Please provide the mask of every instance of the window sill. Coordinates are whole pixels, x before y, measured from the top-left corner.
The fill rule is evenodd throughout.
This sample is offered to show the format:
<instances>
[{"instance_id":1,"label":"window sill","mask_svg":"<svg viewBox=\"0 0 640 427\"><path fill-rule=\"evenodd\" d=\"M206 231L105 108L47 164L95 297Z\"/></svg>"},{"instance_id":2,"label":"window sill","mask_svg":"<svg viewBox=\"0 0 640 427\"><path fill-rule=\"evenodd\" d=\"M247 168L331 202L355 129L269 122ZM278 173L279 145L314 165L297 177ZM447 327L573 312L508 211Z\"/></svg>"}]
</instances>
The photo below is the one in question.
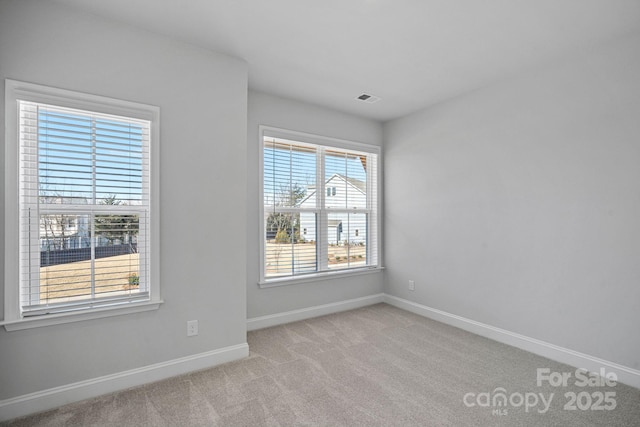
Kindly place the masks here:
<instances>
[{"instance_id":1,"label":"window sill","mask_svg":"<svg viewBox=\"0 0 640 427\"><path fill-rule=\"evenodd\" d=\"M319 281L323 281L353 276L378 273L385 269L382 267L367 267L348 270L328 271L317 273L300 276L270 279L263 281L257 283L260 288L267 288L299 284Z\"/></svg>"},{"instance_id":2,"label":"window sill","mask_svg":"<svg viewBox=\"0 0 640 427\"><path fill-rule=\"evenodd\" d=\"M8 332L27 329L42 327L88 320L122 315L155 310L159 308L163 301L155 301L106 307L89 310L46 315L5 321L0 322L0 326L3 326Z\"/></svg>"}]
</instances>

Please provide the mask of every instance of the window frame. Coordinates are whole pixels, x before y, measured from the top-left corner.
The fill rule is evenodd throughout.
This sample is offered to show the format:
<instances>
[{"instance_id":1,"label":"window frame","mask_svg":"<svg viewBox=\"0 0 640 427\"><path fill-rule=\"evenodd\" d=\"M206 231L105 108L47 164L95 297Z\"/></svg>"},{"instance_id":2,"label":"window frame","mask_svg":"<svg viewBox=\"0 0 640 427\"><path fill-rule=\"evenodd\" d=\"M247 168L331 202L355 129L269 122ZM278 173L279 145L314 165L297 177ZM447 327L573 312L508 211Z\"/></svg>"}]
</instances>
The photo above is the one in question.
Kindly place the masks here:
<instances>
[{"instance_id":1,"label":"window frame","mask_svg":"<svg viewBox=\"0 0 640 427\"><path fill-rule=\"evenodd\" d=\"M157 309L162 303L159 270L159 161L159 127L160 109L154 106L8 79L5 79L5 238L4 319L0 323L8 331L80 321ZM19 194L20 153L18 101L26 101L142 120L150 121L149 158L149 233L148 237L150 266L149 273L149 300L136 302L120 302L115 304L30 317L23 316L21 311L19 261L20 242L19 230L20 192Z\"/></svg>"},{"instance_id":2,"label":"window frame","mask_svg":"<svg viewBox=\"0 0 640 427\"><path fill-rule=\"evenodd\" d=\"M258 125L259 145L259 240L258 245L260 249L259 260L259 276L258 287L264 288L325 280L332 278L375 273L382 271L382 224L381 217L382 195L382 150L379 146L285 129L264 125ZM367 201L367 209L359 209L360 212L366 210L370 216L369 221L370 236L373 240L370 250L375 254L375 263L366 266L338 269L328 269L320 256L323 247L328 246L324 241L327 236L325 231L321 229L321 223L319 219L316 227L317 237L316 241L319 246L317 254L317 263L319 271L296 275L271 277L267 278L265 265L266 243L264 189L264 157L265 137L270 137L292 141L304 145L319 147L329 150L334 149L367 153L376 155L376 167L372 182L366 182L371 194L375 194L375 202ZM316 194L322 195L321 200L327 200L324 173L324 168L320 168L315 172L322 177L316 184ZM310 210L320 215L327 215L332 212L337 213L344 211L354 212L348 209L326 209L321 202L317 202L317 207Z\"/></svg>"}]
</instances>

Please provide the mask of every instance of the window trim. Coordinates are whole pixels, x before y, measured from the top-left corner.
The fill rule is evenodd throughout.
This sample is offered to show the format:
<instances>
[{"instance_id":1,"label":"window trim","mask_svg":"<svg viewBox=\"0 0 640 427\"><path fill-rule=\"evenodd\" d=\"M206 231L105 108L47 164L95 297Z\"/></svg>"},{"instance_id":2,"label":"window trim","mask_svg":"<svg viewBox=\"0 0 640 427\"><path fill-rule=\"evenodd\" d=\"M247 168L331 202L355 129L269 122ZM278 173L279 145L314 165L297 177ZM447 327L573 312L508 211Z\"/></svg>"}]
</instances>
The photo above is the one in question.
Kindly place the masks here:
<instances>
[{"instance_id":1,"label":"window trim","mask_svg":"<svg viewBox=\"0 0 640 427\"><path fill-rule=\"evenodd\" d=\"M5 234L4 319L0 323L8 331L105 317L156 309L162 304L159 268L160 240L159 225L159 127L160 109L154 106L24 82L9 79L5 79ZM133 118L150 121L149 162L150 186L149 190L150 222L150 299L141 303L127 303L95 308L26 318L21 315L19 280L19 175L20 168L19 157L18 100L28 101Z\"/></svg>"},{"instance_id":2,"label":"window trim","mask_svg":"<svg viewBox=\"0 0 640 427\"><path fill-rule=\"evenodd\" d=\"M259 166L258 170L259 188L259 233L258 237L259 255L259 274L258 287L267 288L326 280L364 274L376 273L383 270L382 247L382 220L381 216L382 198L382 150L379 146L341 139L264 125L258 125L259 142ZM264 136L296 141L303 145L308 144L353 151L368 152L377 156L375 187L376 198L375 206L371 206L371 210L376 212L375 221L376 244L374 250L376 251L377 261L376 265L335 270L324 270L311 273L292 276L281 276L270 278L265 278L265 250L264 191ZM322 194L326 191L323 180L320 181L321 187L318 191Z\"/></svg>"}]
</instances>

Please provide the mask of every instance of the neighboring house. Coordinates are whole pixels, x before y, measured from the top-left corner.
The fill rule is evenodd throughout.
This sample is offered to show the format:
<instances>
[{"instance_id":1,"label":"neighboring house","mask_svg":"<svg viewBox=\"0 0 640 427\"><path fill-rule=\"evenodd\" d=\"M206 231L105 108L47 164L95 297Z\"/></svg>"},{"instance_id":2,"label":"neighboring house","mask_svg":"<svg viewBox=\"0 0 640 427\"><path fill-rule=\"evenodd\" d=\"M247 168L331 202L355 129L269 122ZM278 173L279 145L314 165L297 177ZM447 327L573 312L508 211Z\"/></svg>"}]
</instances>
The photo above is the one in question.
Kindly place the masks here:
<instances>
[{"instance_id":1,"label":"neighboring house","mask_svg":"<svg viewBox=\"0 0 640 427\"><path fill-rule=\"evenodd\" d=\"M56 250L89 247L90 243L90 237L88 219L86 216L78 215L48 215L41 217L40 224L40 242L41 250Z\"/></svg>"},{"instance_id":2,"label":"neighboring house","mask_svg":"<svg viewBox=\"0 0 640 427\"><path fill-rule=\"evenodd\" d=\"M54 214L40 215L40 251L46 251L87 248L91 247L91 226L88 215L80 215L69 213ZM136 234L132 235L123 234L121 239L110 239L100 234L100 230L96 230L95 240L95 247L114 245L137 243L137 238ZM87 204L87 199L69 197L53 196L41 196L41 203L46 203L60 205L75 203L76 204Z\"/></svg>"},{"instance_id":3,"label":"neighboring house","mask_svg":"<svg viewBox=\"0 0 640 427\"><path fill-rule=\"evenodd\" d=\"M325 182L325 205L328 210L334 209L341 210L357 208L366 209L366 183L357 179L345 177L339 174L334 174ZM351 244L366 244L366 231L367 219L365 213L358 213L338 212L334 213L328 212L328 244L343 244L347 242ZM306 241L313 241L317 240L315 213L303 212L300 215L300 238ZM316 208L316 187L309 187L307 195L299 205L303 208Z\"/></svg>"},{"instance_id":4,"label":"neighboring house","mask_svg":"<svg viewBox=\"0 0 640 427\"><path fill-rule=\"evenodd\" d=\"M40 247L41 251L48 250L57 250L81 248L90 246L90 224L86 215L63 214L49 214L40 216ZM41 203L61 204L78 203L78 200L70 197L50 196L42 196Z\"/></svg>"}]
</instances>

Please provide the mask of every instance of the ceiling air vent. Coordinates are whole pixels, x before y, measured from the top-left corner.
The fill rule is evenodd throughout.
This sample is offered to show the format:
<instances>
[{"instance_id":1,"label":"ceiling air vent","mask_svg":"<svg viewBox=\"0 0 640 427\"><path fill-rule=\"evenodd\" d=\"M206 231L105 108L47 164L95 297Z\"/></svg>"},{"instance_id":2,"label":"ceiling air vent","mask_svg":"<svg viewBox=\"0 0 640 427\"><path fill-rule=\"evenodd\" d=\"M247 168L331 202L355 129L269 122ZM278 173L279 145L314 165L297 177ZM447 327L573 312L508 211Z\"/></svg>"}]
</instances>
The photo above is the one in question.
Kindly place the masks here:
<instances>
[{"instance_id":1,"label":"ceiling air vent","mask_svg":"<svg viewBox=\"0 0 640 427\"><path fill-rule=\"evenodd\" d=\"M381 100L381 98L376 96L364 93L362 94L355 99L368 103L375 103Z\"/></svg>"}]
</instances>

